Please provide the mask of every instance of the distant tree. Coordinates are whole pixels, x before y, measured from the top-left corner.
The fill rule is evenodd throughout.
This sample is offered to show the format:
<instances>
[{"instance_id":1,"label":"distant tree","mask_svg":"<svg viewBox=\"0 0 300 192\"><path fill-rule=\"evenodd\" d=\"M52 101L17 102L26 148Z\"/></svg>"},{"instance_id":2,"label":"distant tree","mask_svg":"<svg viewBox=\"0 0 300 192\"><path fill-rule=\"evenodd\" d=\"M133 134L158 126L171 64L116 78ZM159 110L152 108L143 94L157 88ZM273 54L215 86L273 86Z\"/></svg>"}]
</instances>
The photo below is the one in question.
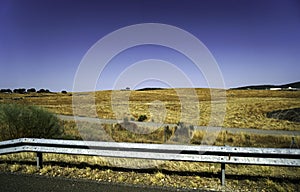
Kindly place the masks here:
<instances>
[{"instance_id":1,"label":"distant tree","mask_svg":"<svg viewBox=\"0 0 300 192\"><path fill-rule=\"evenodd\" d=\"M47 93L51 93L49 89L46 89L45 92Z\"/></svg>"},{"instance_id":2,"label":"distant tree","mask_svg":"<svg viewBox=\"0 0 300 192\"><path fill-rule=\"evenodd\" d=\"M27 89L28 94L29 93L33 93L36 92L36 89L34 88L29 88L31 89Z\"/></svg>"},{"instance_id":3,"label":"distant tree","mask_svg":"<svg viewBox=\"0 0 300 192\"><path fill-rule=\"evenodd\" d=\"M26 93L26 89L24 88L20 88L18 89L14 89L13 92L16 93L22 94Z\"/></svg>"},{"instance_id":4,"label":"distant tree","mask_svg":"<svg viewBox=\"0 0 300 192\"><path fill-rule=\"evenodd\" d=\"M12 90L10 89L1 89L0 92L3 93L12 93Z\"/></svg>"},{"instance_id":5,"label":"distant tree","mask_svg":"<svg viewBox=\"0 0 300 192\"><path fill-rule=\"evenodd\" d=\"M63 94L67 94L67 91L64 90L60 92Z\"/></svg>"},{"instance_id":6,"label":"distant tree","mask_svg":"<svg viewBox=\"0 0 300 192\"><path fill-rule=\"evenodd\" d=\"M38 93L45 93L47 91L45 89L41 89L36 92Z\"/></svg>"}]
</instances>

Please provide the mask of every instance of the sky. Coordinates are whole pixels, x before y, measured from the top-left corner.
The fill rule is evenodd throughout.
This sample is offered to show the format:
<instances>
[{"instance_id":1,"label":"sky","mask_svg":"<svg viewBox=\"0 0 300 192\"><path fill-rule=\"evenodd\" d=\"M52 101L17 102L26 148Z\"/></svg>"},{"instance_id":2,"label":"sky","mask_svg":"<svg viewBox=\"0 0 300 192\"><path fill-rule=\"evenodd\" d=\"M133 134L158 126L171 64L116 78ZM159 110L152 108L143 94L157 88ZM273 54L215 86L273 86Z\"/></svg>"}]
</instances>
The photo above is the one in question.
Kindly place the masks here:
<instances>
[{"instance_id":1,"label":"sky","mask_svg":"<svg viewBox=\"0 0 300 192\"><path fill-rule=\"evenodd\" d=\"M128 26L146 23L160 23L177 27L193 35L203 43L212 55L216 62L223 79L225 88L229 88L248 85L267 84L282 84L299 81L300 63L300 1L294 0L161 0L150 1L142 0L15 0L0 0L0 88L44 88L52 91L73 90L75 79L80 65L91 48L100 40L115 31ZM174 49L154 44L147 44L129 48L118 54L107 63L104 70L100 72L97 82L92 82L96 90L116 89L116 82L125 81L122 85L134 89L146 87L181 87L177 74L171 75L177 69L188 78L193 87L211 87L203 71L197 68L191 59ZM161 67L156 62L155 70L169 78L171 82L165 82L163 78L151 78L151 74L146 71L151 63L146 60L161 61ZM135 79L135 74L123 75L140 62L141 67L137 67L139 75L145 75L145 80ZM163 66L166 62L170 64L171 70ZM178 41L184 43L184 39L178 37ZM119 38L120 43L126 40ZM83 89L79 91L92 91ZM89 74L84 78L89 79Z\"/></svg>"}]
</instances>

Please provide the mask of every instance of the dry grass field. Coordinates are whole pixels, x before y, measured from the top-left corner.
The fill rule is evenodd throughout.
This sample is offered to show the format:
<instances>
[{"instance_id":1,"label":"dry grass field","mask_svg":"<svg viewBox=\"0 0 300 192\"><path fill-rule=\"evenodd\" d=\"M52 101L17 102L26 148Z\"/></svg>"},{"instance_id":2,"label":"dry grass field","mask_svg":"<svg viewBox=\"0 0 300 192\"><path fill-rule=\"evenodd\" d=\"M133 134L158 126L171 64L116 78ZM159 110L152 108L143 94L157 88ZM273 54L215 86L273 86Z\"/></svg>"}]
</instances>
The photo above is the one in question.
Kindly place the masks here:
<instances>
[{"instance_id":1,"label":"dry grass field","mask_svg":"<svg viewBox=\"0 0 300 192\"><path fill-rule=\"evenodd\" d=\"M220 165L216 164L166 161L127 160L123 159L81 156L76 156L52 154L45 154L44 169L37 170L34 165L35 153L23 153L0 156L0 171L18 172L51 176L61 176L73 178L86 178L100 181L136 184L159 185L190 188L201 188L226 191L300 191L299 180L300 168L292 168L260 166L226 165L226 172L227 178L226 187L221 187L219 177ZM272 111L296 108L300 108L300 91L234 90L227 90L225 98L221 90L213 90L215 97L211 98L210 89L196 89L197 98L193 98L188 94L189 90L180 89L181 99L192 102L182 107L177 91L170 89L163 90L139 91L122 91L113 104L119 107L126 107L126 102L123 98L129 97L129 111L123 114L118 114L122 117L137 121L140 115L147 115L147 122L156 122L175 123L182 122L188 126L191 124L205 126L209 125L214 126L279 130L300 131L300 123L291 121L267 118L266 114ZM80 100L81 111L78 115L112 119L117 117L112 108L112 91L100 91L95 93L75 93L62 94L61 93L0 94L0 103L22 103L42 106L53 112L58 114L73 115L72 104L72 98L73 94ZM79 139L86 134L86 138L90 140L112 140L120 142L164 143L164 128L160 127L148 134L136 134L124 129L120 124L104 124L100 130L98 124L89 122L83 122L79 125L72 121L60 121L64 127L66 136L71 139ZM221 131L215 141L215 145L245 146L260 147L279 147L288 148L291 142L292 136L286 135L264 135L244 133L229 133L225 131ZM195 120L193 114L188 114L182 118L181 111L190 106L200 109L199 118ZM199 145L205 133L201 131L194 131L189 143ZM222 114L215 113L211 119L212 107L221 107L225 106L226 110L224 121L222 121ZM89 105L89 98L95 98L96 114L91 113L93 106ZM152 169L144 169L145 163L151 165ZM300 144L300 136L295 136L296 142ZM172 133L176 127L170 127ZM196 99L200 102L192 103ZM80 133L78 126L81 126Z\"/></svg>"},{"instance_id":2,"label":"dry grass field","mask_svg":"<svg viewBox=\"0 0 300 192\"><path fill-rule=\"evenodd\" d=\"M205 126L209 125L214 126L232 127L266 129L281 130L300 130L300 123L282 120L267 118L266 113L277 110L283 109L300 108L300 91L280 91L258 90L227 90L221 97L215 96L212 99L210 89L196 89L196 95L198 98L192 98L190 89L179 89L180 93L173 89L165 89L163 90L137 91L124 91L118 94L122 95L113 101L114 106L126 107L127 100L122 98L129 97L127 113L117 115L137 120L140 115L147 115L147 121L162 121L166 123L178 123L179 121L188 124L200 125ZM65 94L57 93L40 94L34 93L29 94L0 94L0 103L7 103L15 102L29 104L40 105L58 114L73 115L72 104L72 93ZM111 119L117 117L112 108L112 91L100 91L93 93L74 93L80 102L80 111L78 115L98 116L100 118ZM211 118L212 107L217 110L218 106L223 107L226 111L223 122L221 114L214 113ZM91 113L93 106L88 103L90 98L95 99L95 108L97 113ZM194 119L195 115L185 111L196 111L198 106L199 112L199 119ZM187 100L193 102L197 99L198 103L186 103ZM166 112L160 115L154 112L159 112ZM219 90L211 90L216 94ZM183 95L186 91L187 95ZM184 113L184 117L180 116Z\"/></svg>"},{"instance_id":3,"label":"dry grass field","mask_svg":"<svg viewBox=\"0 0 300 192\"><path fill-rule=\"evenodd\" d=\"M189 135L181 134L177 137L175 133L176 126L172 127L169 127L171 134L165 137L164 133L164 129L162 126L154 131L147 134L140 134L130 131L128 131L128 127L125 128L119 124L104 124L100 125L96 123L86 122L81 122L77 125L75 121L63 121L61 122L65 129L65 134L67 138L74 139L80 139L98 141L132 142L141 143L172 143L193 144L197 145L201 143L206 133L205 131L194 131ZM225 131L220 131L217 135L216 139L212 145L222 146L226 145L230 146L243 147L255 147L286 148L290 148L291 143L293 137L297 144L300 144L300 135L280 135L282 134L274 135L258 134L243 132L232 133ZM138 127L140 129L144 127ZM77 128L80 126L80 129Z\"/></svg>"}]
</instances>

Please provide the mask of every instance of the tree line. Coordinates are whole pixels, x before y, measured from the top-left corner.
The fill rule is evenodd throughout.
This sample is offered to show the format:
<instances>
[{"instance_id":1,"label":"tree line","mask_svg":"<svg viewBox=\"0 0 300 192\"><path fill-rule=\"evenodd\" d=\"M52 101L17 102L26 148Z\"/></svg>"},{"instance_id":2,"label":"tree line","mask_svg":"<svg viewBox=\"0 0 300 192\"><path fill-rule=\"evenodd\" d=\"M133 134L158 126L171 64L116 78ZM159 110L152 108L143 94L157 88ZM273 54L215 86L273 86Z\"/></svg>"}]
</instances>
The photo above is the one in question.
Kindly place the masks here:
<instances>
[{"instance_id":1,"label":"tree line","mask_svg":"<svg viewBox=\"0 0 300 192\"><path fill-rule=\"evenodd\" d=\"M14 90L8 89L0 89L0 93L17 93L21 94L30 93L53 93L48 89L41 89L37 90L34 88L30 88L26 90L25 88L19 88L17 89L12 89ZM62 93L66 93L68 92L64 90L62 91L60 92Z\"/></svg>"}]
</instances>

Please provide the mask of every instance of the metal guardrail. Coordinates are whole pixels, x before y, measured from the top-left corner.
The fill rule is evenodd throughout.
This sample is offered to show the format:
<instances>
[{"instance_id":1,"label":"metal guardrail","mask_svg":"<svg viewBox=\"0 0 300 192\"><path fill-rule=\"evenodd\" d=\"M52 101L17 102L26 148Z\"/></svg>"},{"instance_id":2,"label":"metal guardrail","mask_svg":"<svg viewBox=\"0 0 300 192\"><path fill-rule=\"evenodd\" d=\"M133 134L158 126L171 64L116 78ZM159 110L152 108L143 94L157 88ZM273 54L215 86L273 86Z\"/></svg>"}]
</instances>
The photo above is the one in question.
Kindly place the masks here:
<instances>
[{"instance_id":1,"label":"metal guardrail","mask_svg":"<svg viewBox=\"0 0 300 192\"><path fill-rule=\"evenodd\" d=\"M26 152L37 152L37 167L41 169L43 162L43 153L56 153L61 154L84 155L112 157L148 159L157 160L191 161L196 162L221 163L221 181L222 185L225 185L225 164L239 164L254 165L277 166L281 166L300 167L300 149L276 148L263 148L241 147L219 146L193 145L161 144L124 143L118 142L101 142L89 141L67 140L41 139L26 138L17 139L0 142L0 155L13 153Z\"/></svg>"}]
</instances>

